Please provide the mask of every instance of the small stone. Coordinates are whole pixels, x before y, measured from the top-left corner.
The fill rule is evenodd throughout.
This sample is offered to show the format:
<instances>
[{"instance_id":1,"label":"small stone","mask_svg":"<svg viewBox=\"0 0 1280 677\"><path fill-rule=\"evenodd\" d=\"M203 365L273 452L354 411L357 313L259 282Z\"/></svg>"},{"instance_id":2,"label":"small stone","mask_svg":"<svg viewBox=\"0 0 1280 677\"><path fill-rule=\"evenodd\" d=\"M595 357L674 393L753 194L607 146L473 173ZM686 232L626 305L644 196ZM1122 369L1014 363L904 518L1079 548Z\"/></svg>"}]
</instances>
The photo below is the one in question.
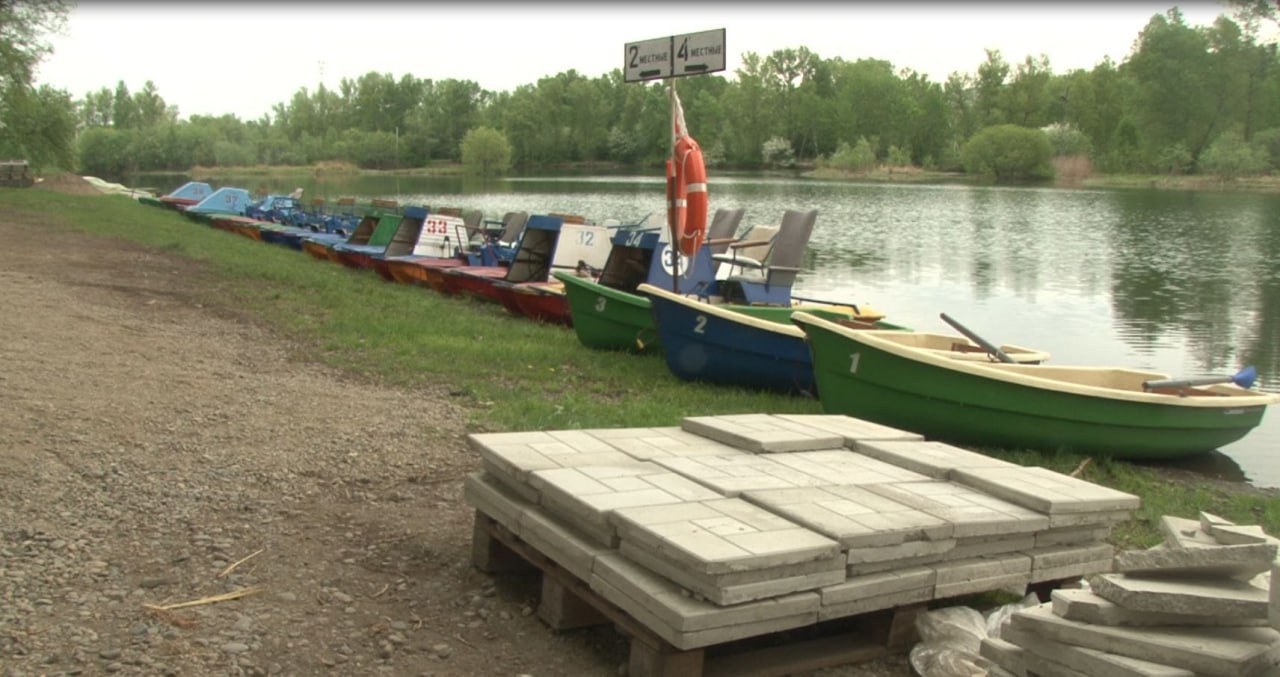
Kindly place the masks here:
<instances>
[{"instance_id":1,"label":"small stone","mask_svg":"<svg viewBox=\"0 0 1280 677\"><path fill-rule=\"evenodd\" d=\"M114 648L106 648L108 649L103 649L98 652L99 657L105 660L112 661L117 660L121 655L121 650Z\"/></svg>"},{"instance_id":2,"label":"small stone","mask_svg":"<svg viewBox=\"0 0 1280 677\"><path fill-rule=\"evenodd\" d=\"M222 645L221 650L227 653L234 654L240 654L248 651L250 647L246 644L241 642L230 642Z\"/></svg>"}]
</instances>

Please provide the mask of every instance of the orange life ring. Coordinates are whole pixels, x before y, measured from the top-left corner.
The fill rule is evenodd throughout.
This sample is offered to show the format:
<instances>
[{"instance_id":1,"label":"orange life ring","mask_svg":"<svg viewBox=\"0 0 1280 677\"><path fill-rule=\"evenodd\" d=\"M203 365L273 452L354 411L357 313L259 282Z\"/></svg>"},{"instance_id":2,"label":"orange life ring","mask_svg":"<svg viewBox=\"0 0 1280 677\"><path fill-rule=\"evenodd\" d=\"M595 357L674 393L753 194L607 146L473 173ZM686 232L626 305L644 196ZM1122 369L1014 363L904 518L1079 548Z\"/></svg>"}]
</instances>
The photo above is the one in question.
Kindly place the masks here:
<instances>
[{"instance_id":1,"label":"orange life ring","mask_svg":"<svg viewBox=\"0 0 1280 677\"><path fill-rule=\"evenodd\" d=\"M687 256L693 256L701 245L705 237L708 209L707 179L704 162L700 146L692 137L684 136L676 142L674 162L668 161L669 225L680 252Z\"/></svg>"}]
</instances>

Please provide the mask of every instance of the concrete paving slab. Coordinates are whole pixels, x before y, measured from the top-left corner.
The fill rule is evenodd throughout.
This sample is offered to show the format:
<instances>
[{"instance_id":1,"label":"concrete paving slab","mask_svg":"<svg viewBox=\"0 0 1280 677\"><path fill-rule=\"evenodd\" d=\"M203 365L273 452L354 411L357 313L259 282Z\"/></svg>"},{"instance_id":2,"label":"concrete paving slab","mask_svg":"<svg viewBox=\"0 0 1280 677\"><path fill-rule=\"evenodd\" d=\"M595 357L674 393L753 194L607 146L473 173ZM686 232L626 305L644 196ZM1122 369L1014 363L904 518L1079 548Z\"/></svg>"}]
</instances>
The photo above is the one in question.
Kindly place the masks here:
<instances>
[{"instance_id":1,"label":"concrete paving slab","mask_svg":"<svg viewBox=\"0 0 1280 677\"><path fill-rule=\"evenodd\" d=\"M841 557L840 546L836 541L740 499L725 498L673 505L621 508L611 512L611 520L623 538L681 563L696 572L711 574L773 567Z\"/></svg>"},{"instance_id":2,"label":"concrete paving slab","mask_svg":"<svg viewBox=\"0 0 1280 677\"><path fill-rule=\"evenodd\" d=\"M1071 513L1091 513L1111 511L1132 511L1139 507L1140 501L1138 497L1039 467L1008 467L962 468L954 469L953 480L1032 510L1052 515Z\"/></svg>"},{"instance_id":3,"label":"concrete paving slab","mask_svg":"<svg viewBox=\"0 0 1280 677\"><path fill-rule=\"evenodd\" d=\"M894 567L909 564L913 565L927 563L942 562L945 555L955 548L955 539L938 540L911 541L887 546L851 548L846 551L846 560L849 566L859 571L867 571L867 567L857 568L863 565L878 564L886 564ZM885 570L878 567L874 570Z\"/></svg>"},{"instance_id":4,"label":"concrete paving slab","mask_svg":"<svg viewBox=\"0 0 1280 677\"><path fill-rule=\"evenodd\" d=\"M951 471L957 468L988 467L1009 467L1017 465L1005 461L940 442L934 441L862 440L851 447L854 451L938 480L950 479Z\"/></svg>"},{"instance_id":5,"label":"concrete paving slab","mask_svg":"<svg viewBox=\"0 0 1280 677\"><path fill-rule=\"evenodd\" d=\"M467 475L463 482L463 499L469 505L479 510L513 532L518 534L520 517L523 512L537 509L536 505L516 495L505 487L495 477L483 472L476 472Z\"/></svg>"},{"instance_id":6,"label":"concrete paving slab","mask_svg":"<svg viewBox=\"0 0 1280 677\"><path fill-rule=\"evenodd\" d=\"M1048 581L1057 581L1082 578L1093 574L1104 573L1110 570L1111 563L1109 559L1089 562L1084 562L1056 567L1041 568L1033 571L1031 577L1031 583L1037 583Z\"/></svg>"},{"instance_id":7,"label":"concrete paving slab","mask_svg":"<svg viewBox=\"0 0 1280 677\"><path fill-rule=\"evenodd\" d=\"M684 587L702 598L719 605L732 605L804 591L813 591L844 580L845 573L836 560L787 565L751 571L720 574L705 574L693 571L684 565L623 540L618 551L635 563Z\"/></svg>"},{"instance_id":8,"label":"concrete paving slab","mask_svg":"<svg viewBox=\"0 0 1280 677\"><path fill-rule=\"evenodd\" d=\"M637 463L636 459L598 441L584 441L586 449L580 449L546 432L520 432L472 434L468 436L468 444L494 469L499 473L520 482L526 481L528 474L536 470L587 465L624 465ZM572 440L582 439L577 436L566 436Z\"/></svg>"},{"instance_id":9,"label":"concrete paving slab","mask_svg":"<svg viewBox=\"0 0 1280 677\"><path fill-rule=\"evenodd\" d=\"M1072 545L1103 542L1109 537L1111 529L1106 527L1085 526L1087 527L1074 527L1052 528L1037 532L1035 536L1035 547L1047 547L1061 545Z\"/></svg>"},{"instance_id":10,"label":"concrete paving slab","mask_svg":"<svg viewBox=\"0 0 1280 677\"><path fill-rule=\"evenodd\" d=\"M584 535L574 528L540 509L533 509L522 512L516 532L523 540L582 580L588 580L591 574L594 561L598 556L617 552L613 548L604 546Z\"/></svg>"},{"instance_id":11,"label":"concrete paving slab","mask_svg":"<svg viewBox=\"0 0 1280 677\"><path fill-rule=\"evenodd\" d=\"M1019 534L1006 537L990 537L986 536L957 539L955 547L944 554L943 561L966 559L991 555L1008 554L1032 550L1034 546L1034 534Z\"/></svg>"},{"instance_id":12,"label":"concrete paving slab","mask_svg":"<svg viewBox=\"0 0 1280 677\"><path fill-rule=\"evenodd\" d=\"M1024 654L1025 650L1021 647L1004 639L996 637L986 637L981 640L979 655L995 664L1006 671L1019 677L1026 677L1026 663Z\"/></svg>"},{"instance_id":13,"label":"concrete paving slab","mask_svg":"<svg viewBox=\"0 0 1280 677\"><path fill-rule=\"evenodd\" d=\"M537 504L539 500L539 494L535 489L516 476L509 475L510 468L504 469L499 467L487 460L482 459L481 467L484 472L515 494L527 501Z\"/></svg>"},{"instance_id":14,"label":"concrete paving slab","mask_svg":"<svg viewBox=\"0 0 1280 677\"><path fill-rule=\"evenodd\" d=\"M1183 668L1155 663L1063 643L1041 637L1034 633L1008 627L1005 636L1010 642L1024 650L1024 657L1029 654L1062 667L1090 677L1196 677L1194 673ZM1039 672L1047 677L1055 672L1044 672L1044 665L1040 664ZM1028 668L1036 672L1035 660L1028 662Z\"/></svg>"},{"instance_id":15,"label":"concrete paving slab","mask_svg":"<svg viewBox=\"0 0 1280 677\"><path fill-rule=\"evenodd\" d=\"M1114 553L1114 547L1106 543L1084 545L1056 546L1028 550L1024 553L1032 557L1032 571L1043 568L1054 568L1101 561L1106 562L1109 570Z\"/></svg>"},{"instance_id":16,"label":"concrete paving slab","mask_svg":"<svg viewBox=\"0 0 1280 677\"><path fill-rule=\"evenodd\" d=\"M648 428L588 429L583 432L639 460L648 460L660 457L749 454L749 452L687 432L678 427Z\"/></svg>"},{"instance_id":17,"label":"concrete paving slab","mask_svg":"<svg viewBox=\"0 0 1280 677\"><path fill-rule=\"evenodd\" d=\"M1206 627L1190 628L1158 627L1136 628L1087 624L1058 617L1052 612L1049 603L1014 613L1012 617L1012 627L1034 633L1042 637L1063 643L1148 661L1157 661L1182 667L1196 673L1218 677L1254 677L1267 674L1274 669L1276 659L1280 654L1280 634L1269 628L1236 628Z\"/></svg>"},{"instance_id":18,"label":"concrete paving slab","mask_svg":"<svg viewBox=\"0 0 1280 677\"><path fill-rule=\"evenodd\" d=\"M925 439L921 435L864 420L842 415L818 415L780 414L775 416L786 421L841 436L844 440L844 445L851 448L861 441L884 440L917 441Z\"/></svg>"},{"instance_id":19,"label":"concrete paving slab","mask_svg":"<svg viewBox=\"0 0 1280 677\"><path fill-rule=\"evenodd\" d=\"M1280 584L1273 584L1269 586L1269 613L1268 618L1270 626L1275 629L1280 630ZM1280 564L1273 565L1270 573L1271 577L1271 581L1280 581Z\"/></svg>"},{"instance_id":20,"label":"concrete paving slab","mask_svg":"<svg viewBox=\"0 0 1280 677\"><path fill-rule=\"evenodd\" d=\"M924 588L932 588L936 581L936 571L929 567L919 567L903 568L895 571L849 578L839 583L824 587L819 590L822 605L827 606L847 603L874 596Z\"/></svg>"},{"instance_id":21,"label":"concrete paving slab","mask_svg":"<svg viewBox=\"0 0 1280 677\"><path fill-rule=\"evenodd\" d=\"M928 601L933 598L934 591L932 587L924 587L915 589L872 595L855 600L831 605L824 605L819 608L818 615L819 621L824 621L841 618Z\"/></svg>"},{"instance_id":22,"label":"concrete paving slab","mask_svg":"<svg viewBox=\"0 0 1280 677\"><path fill-rule=\"evenodd\" d=\"M721 606L689 597L680 586L616 553L597 557L591 579L592 588L597 589L597 582L607 583L644 607L672 629L679 632L689 632L754 623L800 614L816 612L819 606L819 595L814 592L797 593L731 606Z\"/></svg>"},{"instance_id":23,"label":"concrete paving slab","mask_svg":"<svg viewBox=\"0 0 1280 677\"><path fill-rule=\"evenodd\" d=\"M1121 574L1101 574L1089 578L1091 589L1097 594L1120 606L1133 610L1217 616L1236 616L1241 618L1266 619L1268 614L1269 592L1244 582L1227 579L1217 581L1200 579L1143 578Z\"/></svg>"},{"instance_id":24,"label":"concrete paving slab","mask_svg":"<svg viewBox=\"0 0 1280 677\"><path fill-rule=\"evenodd\" d=\"M1276 560L1277 548L1274 544L1262 543L1239 545L1225 545L1220 547L1182 548L1171 548L1162 544L1145 550L1133 550L1118 552L1115 557L1115 572L1146 576L1229 578L1247 581L1268 570Z\"/></svg>"},{"instance_id":25,"label":"concrete paving slab","mask_svg":"<svg viewBox=\"0 0 1280 677\"><path fill-rule=\"evenodd\" d=\"M1221 517L1205 512L1199 512L1200 530L1210 536L1217 542L1222 545L1265 544L1263 543L1280 544L1280 541L1266 534L1262 527L1257 525L1241 525L1235 524Z\"/></svg>"},{"instance_id":26,"label":"concrete paving slab","mask_svg":"<svg viewBox=\"0 0 1280 677\"><path fill-rule=\"evenodd\" d=\"M1133 610L1122 607L1091 591L1059 589L1051 592L1053 613L1063 618L1088 624L1110 626L1189 626L1194 627L1225 626L1232 627L1265 625L1260 619L1245 619L1234 616L1216 616L1154 612Z\"/></svg>"},{"instance_id":27,"label":"concrete paving slab","mask_svg":"<svg viewBox=\"0 0 1280 677\"><path fill-rule=\"evenodd\" d=\"M741 498L836 540L845 548L854 548L893 545L907 541L948 539L954 526L947 520L898 502L860 486L834 486L744 491Z\"/></svg>"},{"instance_id":28,"label":"concrete paving slab","mask_svg":"<svg viewBox=\"0 0 1280 677\"><path fill-rule=\"evenodd\" d=\"M1049 519L1045 515L960 484L944 481L923 481L871 485L869 490L899 503L943 519L954 525L953 537L961 538L1000 535L1007 536L1030 533L1048 528Z\"/></svg>"},{"instance_id":29,"label":"concrete paving slab","mask_svg":"<svg viewBox=\"0 0 1280 677\"><path fill-rule=\"evenodd\" d=\"M1132 511L1127 510L1111 511L1050 514L1049 519L1049 529L1076 528L1103 528L1110 529L1113 525L1129 521L1132 517Z\"/></svg>"},{"instance_id":30,"label":"concrete paving slab","mask_svg":"<svg viewBox=\"0 0 1280 677\"><path fill-rule=\"evenodd\" d=\"M651 461L698 482L723 495L732 497L751 490L804 487L838 483L832 478L821 478L802 472L778 462L775 455L736 454L738 455L682 457L655 457Z\"/></svg>"},{"instance_id":31,"label":"concrete paving slab","mask_svg":"<svg viewBox=\"0 0 1280 677\"><path fill-rule=\"evenodd\" d=\"M575 523L586 522L600 529L611 530L607 515L613 510L622 507L669 504L720 498L721 495L674 472L653 464L646 463L623 466L591 466L572 468L559 468L535 471L529 475L528 482L540 493L542 505L562 518Z\"/></svg>"},{"instance_id":32,"label":"concrete paving slab","mask_svg":"<svg viewBox=\"0 0 1280 677\"><path fill-rule=\"evenodd\" d=\"M837 450L807 451L777 455L773 457L780 463L805 473L825 485L857 485L861 486L886 483L928 481L927 476L845 449Z\"/></svg>"},{"instance_id":33,"label":"concrete paving slab","mask_svg":"<svg viewBox=\"0 0 1280 677\"><path fill-rule=\"evenodd\" d=\"M715 416L687 417L682 420L681 426L683 430L754 453L775 453L839 448L844 446L843 436L767 414L742 414Z\"/></svg>"},{"instance_id":34,"label":"concrete paving slab","mask_svg":"<svg viewBox=\"0 0 1280 677\"><path fill-rule=\"evenodd\" d=\"M623 610L679 650L690 650L722 643L811 625L817 621L817 612L807 612L759 621L684 632L675 630L641 602L628 596L609 583L594 577L589 585L600 595Z\"/></svg>"},{"instance_id":35,"label":"concrete paving slab","mask_svg":"<svg viewBox=\"0 0 1280 677\"><path fill-rule=\"evenodd\" d=\"M1027 555L1013 554L969 559L930 565L938 572L935 584L935 598L942 599L962 595L1008 588L1024 588L1030 582L1031 560Z\"/></svg>"}]
</instances>

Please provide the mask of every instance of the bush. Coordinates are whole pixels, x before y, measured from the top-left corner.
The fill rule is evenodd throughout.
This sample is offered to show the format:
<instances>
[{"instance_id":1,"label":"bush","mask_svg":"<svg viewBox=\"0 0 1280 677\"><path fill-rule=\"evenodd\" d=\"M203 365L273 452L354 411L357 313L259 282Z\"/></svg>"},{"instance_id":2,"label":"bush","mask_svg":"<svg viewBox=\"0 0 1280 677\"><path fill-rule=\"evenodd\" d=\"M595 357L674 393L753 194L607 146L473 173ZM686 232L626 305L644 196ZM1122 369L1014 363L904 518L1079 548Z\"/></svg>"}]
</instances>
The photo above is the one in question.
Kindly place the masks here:
<instances>
[{"instance_id":1,"label":"bush","mask_svg":"<svg viewBox=\"0 0 1280 677\"><path fill-rule=\"evenodd\" d=\"M1000 182L1053 178L1051 161L1053 150L1045 131L1008 124L986 127L974 135L965 145L962 151L963 164L967 172L991 177Z\"/></svg>"},{"instance_id":2,"label":"bush","mask_svg":"<svg viewBox=\"0 0 1280 677\"><path fill-rule=\"evenodd\" d=\"M1271 128L1255 134L1251 142L1254 147L1260 149L1265 155L1268 161L1268 169L1273 170L1280 169L1280 128Z\"/></svg>"},{"instance_id":3,"label":"bush","mask_svg":"<svg viewBox=\"0 0 1280 677\"><path fill-rule=\"evenodd\" d=\"M1092 154L1092 145L1088 136L1066 124L1055 123L1042 128L1049 139L1054 157L1060 157L1084 155L1088 156Z\"/></svg>"},{"instance_id":4,"label":"bush","mask_svg":"<svg viewBox=\"0 0 1280 677\"><path fill-rule=\"evenodd\" d=\"M776 136L769 139L763 144L762 153L763 162L767 166L777 168L789 168L795 166L794 150L789 140Z\"/></svg>"},{"instance_id":5,"label":"bush","mask_svg":"<svg viewBox=\"0 0 1280 677\"><path fill-rule=\"evenodd\" d=\"M850 147L848 143L842 141L837 148L830 161L832 167L846 171L855 172L865 171L875 166L876 158L870 144L864 137L860 137L855 147Z\"/></svg>"},{"instance_id":6,"label":"bush","mask_svg":"<svg viewBox=\"0 0 1280 677\"><path fill-rule=\"evenodd\" d=\"M1181 144L1175 144L1161 150L1154 159L1155 167L1159 172L1171 175L1177 175L1186 174L1191 168L1193 159L1190 152Z\"/></svg>"},{"instance_id":7,"label":"bush","mask_svg":"<svg viewBox=\"0 0 1280 677\"><path fill-rule=\"evenodd\" d=\"M909 151L905 149L901 149L895 145L891 145L888 151L887 158L887 164L896 167L904 167L912 165L911 157Z\"/></svg>"},{"instance_id":8,"label":"bush","mask_svg":"<svg viewBox=\"0 0 1280 677\"><path fill-rule=\"evenodd\" d=\"M1240 176L1262 174L1267 170L1269 164L1266 150L1246 143L1238 132L1231 131L1221 135L1202 154L1199 165L1201 172L1225 178L1232 178Z\"/></svg>"},{"instance_id":9,"label":"bush","mask_svg":"<svg viewBox=\"0 0 1280 677\"><path fill-rule=\"evenodd\" d=\"M500 175L510 168L513 148L503 133L490 127L482 126L468 130L461 143L462 162L468 172L485 177Z\"/></svg>"}]
</instances>

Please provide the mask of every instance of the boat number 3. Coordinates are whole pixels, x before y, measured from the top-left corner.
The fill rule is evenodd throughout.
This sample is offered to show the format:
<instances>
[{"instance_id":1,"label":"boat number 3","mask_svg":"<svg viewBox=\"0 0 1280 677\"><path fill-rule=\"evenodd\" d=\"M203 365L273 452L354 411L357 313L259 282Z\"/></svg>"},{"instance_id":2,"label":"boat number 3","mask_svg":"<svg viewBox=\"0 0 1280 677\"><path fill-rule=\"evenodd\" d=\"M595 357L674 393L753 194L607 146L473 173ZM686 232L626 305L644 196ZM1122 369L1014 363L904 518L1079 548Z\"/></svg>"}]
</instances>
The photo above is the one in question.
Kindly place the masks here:
<instances>
[{"instance_id":1,"label":"boat number 3","mask_svg":"<svg viewBox=\"0 0 1280 677\"><path fill-rule=\"evenodd\" d=\"M606 305L606 297L601 296L596 299L595 308L596 312L604 312Z\"/></svg>"},{"instance_id":2,"label":"boat number 3","mask_svg":"<svg viewBox=\"0 0 1280 677\"><path fill-rule=\"evenodd\" d=\"M857 374L860 358L860 353L854 353L850 354L850 374Z\"/></svg>"},{"instance_id":3,"label":"boat number 3","mask_svg":"<svg viewBox=\"0 0 1280 677\"><path fill-rule=\"evenodd\" d=\"M705 334L705 327L707 323L707 317L704 315L698 315L695 319L695 323L694 332L698 334Z\"/></svg>"}]
</instances>

